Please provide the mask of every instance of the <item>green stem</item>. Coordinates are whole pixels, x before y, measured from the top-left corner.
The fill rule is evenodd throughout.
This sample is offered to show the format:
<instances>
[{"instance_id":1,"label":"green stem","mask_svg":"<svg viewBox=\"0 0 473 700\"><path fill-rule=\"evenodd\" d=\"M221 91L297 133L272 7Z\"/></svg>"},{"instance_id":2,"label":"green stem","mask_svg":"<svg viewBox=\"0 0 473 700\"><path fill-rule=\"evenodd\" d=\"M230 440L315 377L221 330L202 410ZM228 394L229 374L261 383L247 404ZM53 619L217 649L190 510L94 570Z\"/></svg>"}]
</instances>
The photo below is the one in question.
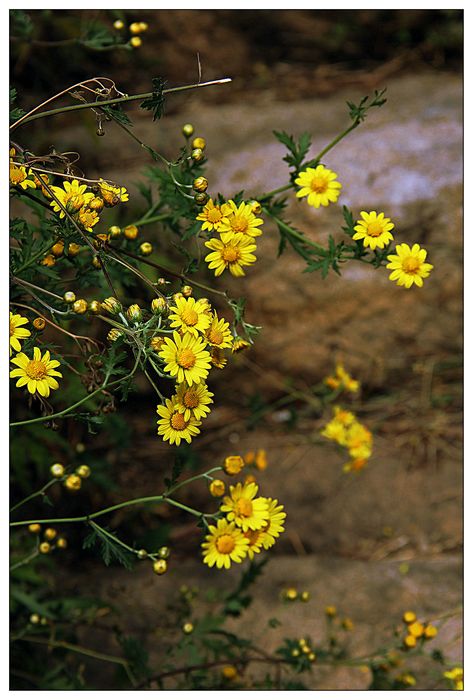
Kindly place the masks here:
<instances>
[{"instance_id":1,"label":"green stem","mask_svg":"<svg viewBox=\"0 0 473 700\"><path fill-rule=\"evenodd\" d=\"M31 494L13 506L9 511L12 512L21 506L25 503L34 498L41 495L45 496L45 491L52 485L58 481L58 479L54 478L47 483L43 488Z\"/></svg>"},{"instance_id":2,"label":"green stem","mask_svg":"<svg viewBox=\"0 0 473 700\"><path fill-rule=\"evenodd\" d=\"M186 505L174 500L167 497L163 497L163 501L180 509L190 513L198 517L212 517L213 514L205 514L190 507Z\"/></svg>"},{"instance_id":3,"label":"green stem","mask_svg":"<svg viewBox=\"0 0 473 700\"><path fill-rule=\"evenodd\" d=\"M35 559L39 554L39 553L38 549L35 549L30 555L12 565L9 570L11 572Z\"/></svg>"},{"instance_id":4,"label":"green stem","mask_svg":"<svg viewBox=\"0 0 473 700\"><path fill-rule=\"evenodd\" d=\"M325 257L326 255L326 250L322 247L306 238L306 236L294 229L288 224L277 217L273 215L264 207L265 214L266 212L274 221L277 225L289 233L292 237L296 238L308 246L314 248L318 255Z\"/></svg>"},{"instance_id":5,"label":"green stem","mask_svg":"<svg viewBox=\"0 0 473 700\"><path fill-rule=\"evenodd\" d=\"M143 226L156 222L164 220L165 220L170 216L167 214L162 214L150 217L146 213L145 216L141 219L133 223L132 225L139 226Z\"/></svg>"}]
</instances>

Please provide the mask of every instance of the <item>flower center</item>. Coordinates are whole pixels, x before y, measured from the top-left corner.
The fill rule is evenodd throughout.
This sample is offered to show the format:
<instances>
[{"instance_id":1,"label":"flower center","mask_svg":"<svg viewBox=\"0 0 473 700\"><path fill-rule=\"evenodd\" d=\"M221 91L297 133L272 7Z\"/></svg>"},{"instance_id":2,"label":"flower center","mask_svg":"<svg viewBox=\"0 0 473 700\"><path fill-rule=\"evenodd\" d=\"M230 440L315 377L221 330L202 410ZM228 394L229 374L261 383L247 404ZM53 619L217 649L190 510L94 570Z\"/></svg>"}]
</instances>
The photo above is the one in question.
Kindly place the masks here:
<instances>
[{"instance_id":1,"label":"flower center","mask_svg":"<svg viewBox=\"0 0 473 700\"><path fill-rule=\"evenodd\" d=\"M224 554L229 554L234 550L235 546L235 542L234 538L230 535L222 535L216 539L216 547L219 553Z\"/></svg>"},{"instance_id":2,"label":"flower center","mask_svg":"<svg viewBox=\"0 0 473 700\"><path fill-rule=\"evenodd\" d=\"M245 517L249 517L253 514L253 509L251 500L244 498L240 498L236 503L238 515Z\"/></svg>"},{"instance_id":3,"label":"flower center","mask_svg":"<svg viewBox=\"0 0 473 700\"><path fill-rule=\"evenodd\" d=\"M15 335L16 327L12 321L10 321L9 327L10 333L10 337L14 336Z\"/></svg>"},{"instance_id":4,"label":"flower center","mask_svg":"<svg viewBox=\"0 0 473 700\"><path fill-rule=\"evenodd\" d=\"M188 349L182 349L177 354L177 364L185 369L189 369L194 367L196 361L196 357L192 350Z\"/></svg>"},{"instance_id":5,"label":"flower center","mask_svg":"<svg viewBox=\"0 0 473 700\"><path fill-rule=\"evenodd\" d=\"M238 248L231 244L224 247L222 251L222 257L224 261L229 263L234 262L239 259L240 255Z\"/></svg>"},{"instance_id":6,"label":"flower center","mask_svg":"<svg viewBox=\"0 0 473 700\"><path fill-rule=\"evenodd\" d=\"M189 388L185 393L183 398L183 402L186 408L196 408L199 404L199 398L197 392Z\"/></svg>"},{"instance_id":7,"label":"flower center","mask_svg":"<svg viewBox=\"0 0 473 700\"><path fill-rule=\"evenodd\" d=\"M171 417L171 425L174 430L182 431L188 426L188 422L184 420L184 415L178 412L174 412Z\"/></svg>"},{"instance_id":8,"label":"flower center","mask_svg":"<svg viewBox=\"0 0 473 700\"><path fill-rule=\"evenodd\" d=\"M37 380L42 378L47 375L47 369L45 365L42 361L38 360L30 360L25 369L26 374L32 379L36 379Z\"/></svg>"},{"instance_id":9,"label":"flower center","mask_svg":"<svg viewBox=\"0 0 473 700\"><path fill-rule=\"evenodd\" d=\"M72 212L76 212L81 209L85 202L84 197L80 194L72 194L67 200L66 207L67 211Z\"/></svg>"},{"instance_id":10,"label":"flower center","mask_svg":"<svg viewBox=\"0 0 473 700\"><path fill-rule=\"evenodd\" d=\"M207 220L211 223L218 223L222 218L222 214L219 208L213 208L208 212L207 216Z\"/></svg>"},{"instance_id":11,"label":"flower center","mask_svg":"<svg viewBox=\"0 0 473 700\"><path fill-rule=\"evenodd\" d=\"M317 176L313 178L310 184L310 187L313 192L318 193L324 193L327 189L327 182L325 178Z\"/></svg>"},{"instance_id":12,"label":"flower center","mask_svg":"<svg viewBox=\"0 0 473 700\"><path fill-rule=\"evenodd\" d=\"M252 531L248 530L245 534L245 538L249 541L249 545L251 546L255 545L258 540L260 534L260 530L256 530Z\"/></svg>"},{"instance_id":13,"label":"flower center","mask_svg":"<svg viewBox=\"0 0 473 700\"><path fill-rule=\"evenodd\" d=\"M208 332L207 337L211 344L212 343L218 345L222 343L223 341L223 333L215 329L211 328Z\"/></svg>"},{"instance_id":14,"label":"flower center","mask_svg":"<svg viewBox=\"0 0 473 700\"><path fill-rule=\"evenodd\" d=\"M383 229L381 225L377 222L370 222L367 227L367 231L368 235L375 238L381 235L383 231Z\"/></svg>"},{"instance_id":15,"label":"flower center","mask_svg":"<svg viewBox=\"0 0 473 700\"><path fill-rule=\"evenodd\" d=\"M198 321L198 316L197 312L193 309L184 309L181 313L181 318L183 322L187 325L192 326L196 325Z\"/></svg>"},{"instance_id":16,"label":"flower center","mask_svg":"<svg viewBox=\"0 0 473 700\"><path fill-rule=\"evenodd\" d=\"M402 264L402 268L404 272L409 273L417 273L420 267L420 262L416 257L412 256L408 256L403 260Z\"/></svg>"},{"instance_id":17,"label":"flower center","mask_svg":"<svg viewBox=\"0 0 473 700\"><path fill-rule=\"evenodd\" d=\"M231 227L233 231L243 233L247 231L248 227L248 221L245 217L241 216L235 216L235 217L231 222Z\"/></svg>"},{"instance_id":18,"label":"flower center","mask_svg":"<svg viewBox=\"0 0 473 700\"><path fill-rule=\"evenodd\" d=\"M10 173L9 173L11 184L18 184L26 179L26 172L22 169L10 163Z\"/></svg>"}]
</instances>

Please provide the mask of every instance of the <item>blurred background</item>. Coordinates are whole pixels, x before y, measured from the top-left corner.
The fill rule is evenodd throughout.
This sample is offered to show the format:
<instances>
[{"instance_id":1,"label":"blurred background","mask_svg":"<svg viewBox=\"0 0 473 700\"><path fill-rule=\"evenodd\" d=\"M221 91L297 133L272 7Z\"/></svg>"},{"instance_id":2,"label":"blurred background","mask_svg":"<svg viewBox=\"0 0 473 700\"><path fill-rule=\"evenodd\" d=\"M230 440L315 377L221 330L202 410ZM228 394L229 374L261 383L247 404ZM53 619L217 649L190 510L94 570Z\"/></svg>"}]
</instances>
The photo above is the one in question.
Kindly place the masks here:
<instances>
[{"instance_id":1,"label":"blurred background","mask_svg":"<svg viewBox=\"0 0 473 700\"><path fill-rule=\"evenodd\" d=\"M462 85L463 18L460 10L240 10L66 11L40 10L17 14L11 24L11 81L25 110L75 82L95 76L111 77L126 94L148 92L153 77L162 76L171 87L197 81L199 53L203 80L232 76L232 84L169 96L162 121L154 122L134 105L126 108L141 139L172 159L182 144L181 126L190 121L207 141L209 192L230 196L244 188L247 200L285 183L284 147L273 139L272 131L312 132L314 156L348 124L346 100L357 101L374 89L387 88L387 103L327 156L326 166L336 171L344 187L339 201L357 214L364 209L382 211L395 222L398 241L424 245L435 268L423 289L398 289L384 272L357 263L345 269L343 277L303 274L304 262L289 250L277 260L277 229L268 224L258 242L258 261L244 279L218 282L235 297L247 296L247 321L263 327L253 349L238 356L210 384L216 401L200 437L180 452L189 469L208 468L229 454L265 448L269 467L257 477L262 492L285 503L288 525L258 583L251 614L234 620L235 629L250 629L255 620L271 617L285 586L311 592L311 602L277 609L286 635L321 634L324 606L335 605L354 620L353 644L358 656L374 648L407 608L433 620L448 612L437 641L448 658L461 663L461 616L454 614L461 602L462 502ZM161 508L144 511L118 511L109 522L126 539L138 538L146 548L169 543L173 551L168 575L156 580L145 565L133 572L105 569L97 557L80 549L82 532L68 532L72 545L50 571L50 585L73 594L87 590L120 608L120 625L159 649L159 622L165 596L184 582L201 587L230 585L239 572L208 571L197 554L201 533L192 521ZM39 436L35 448L11 444L25 478L37 478L70 449L93 467L96 481L71 506L79 515L95 505L159 492L174 452L155 435L155 399L145 382L118 414L108 417L101 432L90 439L82 425L65 422L60 438ZM132 195L122 223L132 220L145 209L136 185L147 163L139 147L112 123L100 139L92 114L82 111L35 122L16 133L19 143L33 151L78 150L87 177L107 177L127 186ZM317 416L305 401L290 398L290 392L307 392L332 371L338 360L363 384L359 398L344 401L374 433L374 455L363 473L342 474L343 457L330 443L320 445L319 429L331 415ZM291 197L287 216L314 241L326 242L329 233L341 235L341 209L314 210ZM103 28L114 36L113 21L124 20L123 43L129 40L128 24L144 20L149 26L137 49L96 50ZM313 672L310 688L364 688L368 684L362 670L319 670ZM183 496L208 511L211 499L202 487ZM159 227L149 227L144 237L170 254ZM259 630L265 645L280 638L280 630ZM94 35L88 46L75 38ZM417 687L433 687L426 676ZM107 677L93 681L106 689ZM97 335L107 332L97 323Z\"/></svg>"}]
</instances>

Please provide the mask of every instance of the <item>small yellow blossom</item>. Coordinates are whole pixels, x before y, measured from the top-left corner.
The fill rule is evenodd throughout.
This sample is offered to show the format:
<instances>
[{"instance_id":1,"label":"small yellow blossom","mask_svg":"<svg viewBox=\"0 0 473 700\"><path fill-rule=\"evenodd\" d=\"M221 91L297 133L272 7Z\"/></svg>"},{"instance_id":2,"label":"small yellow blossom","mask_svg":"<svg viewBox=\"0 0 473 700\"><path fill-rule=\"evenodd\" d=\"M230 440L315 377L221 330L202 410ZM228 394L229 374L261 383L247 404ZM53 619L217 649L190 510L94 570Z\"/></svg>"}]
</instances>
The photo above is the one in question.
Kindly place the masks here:
<instances>
[{"instance_id":1,"label":"small yellow blossom","mask_svg":"<svg viewBox=\"0 0 473 700\"><path fill-rule=\"evenodd\" d=\"M75 179L71 181L64 181L63 187L53 186L50 188L59 202L52 200L50 204L54 211L59 214L60 218L65 218L65 210L71 215L76 214L94 198L93 192L86 192L87 188L86 184L81 184Z\"/></svg>"},{"instance_id":2,"label":"small yellow blossom","mask_svg":"<svg viewBox=\"0 0 473 700\"><path fill-rule=\"evenodd\" d=\"M158 356L165 362L164 371L175 377L179 383L186 381L189 385L197 384L207 377L211 365L209 352L205 349L206 347L205 341L200 338L196 338L190 333L186 333L181 337L177 331L173 331L173 339L166 337Z\"/></svg>"},{"instance_id":3,"label":"small yellow blossom","mask_svg":"<svg viewBox=\"0 0 473 700\"><path fill-rule=\"evenodd\" d=\"M112 207L118 204L129 200L129 195L125 187L116 186L99 178L99 185L100 195L104 201L106 207Z\"/></svg>"},{"instance_id":4,"label":"small yellow blossom","mask_svg":"<svg viewBox=\"0 0 473 700\"><path fill-rule=\"evenodd\" d=\"M210 324L204 334L209 346L220 348L228 348L232 346L232 336L228 322L224 319L219 319L215 311L212 318L211 316Z\"/></svg>"},{"instance_id":5,"label":"small yellow blossom","mask_svg":"<svg viewBox=\"0 0 473 700\"><path fill-rule=\"evenodd\" d=\"M10 161L9 168L9 180L11 185L21 187L24 191L28 188L36 188L35 184L34 179L29 179L33 177L32 173L28 170L22 165L16 164Z\"/></svg>"},{"instance_id":6,"label":"small yellow blossom","mask_svg":"<svg viewBox=\"0 0 473 700\"><path fill-rule=\"evenodd\" d=\"M246 275L242 267L252 265L256 260L256 256L252 252L257 249L253 239L249 236L242 234L234 234L227 232L221 232L219 238L213 238L205 242L205 246L209 248L212 252L205 257L205 261L208 263L209 269L214 270L215 276L220 276L227 268L234 277L240 277Z\"/></svg>"},{"instance_id":7,"label":"small yellow blossom","mask_svg":"<svg viewBox=\"0 0 473 700\"><path fill-rule=\"evenodd\" d=\"M204 333L210 325L211 321L207 312L207 305L199 300L195 300L193 297L177 299L175 306L170 307L169 319L171 328L176 328L182 333L190 333L197 337L199 332Z\"/></svg>"},{"instance_id":8,"label":"small yellow blossom","mask_svg":"<svg viewBox=\"0 0 473 700\"><path fill-rule=\"evenodd\" d=\"M187 420L192 416L198 420L205 418L210 411L209 404L213 403L212 397L215 395L209 391L207 386L203 381L197 384L189 385L185 382L178 385L175 398L178 411L184 415L184 419Z\"/></svg>"},{"instance_id":9,"label":"small yellow blossom","mask_svg":"<svg viewBox=\"0 0 473 700\"><path fill-rule=\"evenodd\" d=\"M243 532L232 523L224 519L219 519L216 526L209 525L209 533L206 537L202 547L204 557L203 562L212 568L215 564L218 568L230 568L232 562L240 563L246 556L249 548L248 541Z\"/></svg>"},{"instance_id":10,"label":"small yellow blossom","mask_svg":"<svg viewBox=\"0 0 473 700\"><path fill-rule=\"evenodd\" d=\"M277 499L265 498L268 510L268 521L261 529L264 535L263 544L264 549L268 549L274 545L276 540L284 530L283 524L284 524L286 517L283 505L279 504L278 503Z\"/></svg>"},{"instance_id":11,"label":"small yellow blossom","mask_svg":"<svg viewBox=\"0 0 473 700\"><path fill-rule=\"evenodd\" d=\"M232 521L245 532L249 529L254 530L260 529L266 525L269 517L268 512L268 499L260 497L256 497L258 490L258 486L253 483L245 485L239 483L234 486L230 486L230 495L224 497L221 511L226 514L227 520Z\"/></svg>"},{"instance_id":12,"label":"small yellow blossom","mask_svg":"<svg viewBox=\"0 0 473 700\"><path fill-rule=\"evenodd\" d=\"M241 456L238 455L234 456L227 456L224 461L224 469L227 474L231 475L235 475L239 473L243 469L244 465L244 461Z\"/></svg>"},{"instance_id":13,"label":"small yellow blossom","mask_svg":"<svg viewBox=\"0 0 473 700\"><path fill-rule=\"evenodd\" d=\"M295 195L299 198L307 196L309 205L318 208L321 206L326 206L337 201L342 185L335 179L338 177L336 173L326 168L322 165L318 165L315 169L310 167L299 173L295 183L301 187Z\"/></svg>"},{"instance_id":14,"label":"small yellow blossom","mask_svg":"<svg viewBox=\"0 0 473 700\"><path fill-rule=\"evenodd\" d=\"M423 287L423 280L429 276L434 266L425 262L427 254L427 250L420 248L420 244L416 243L411 247L404 243L396 246L396 255L388 255L389 262L385 267L394 271L390 274L389 279L396 282L398 286L402 286L409 288L414 284L419 287Z\"/></svg>"},{"instance_id":15,"label":"small yellow blossom","mask_svg":"<svg viewBox=\"0 0 473 700\"><path fill-rule=\"evenodd\" d=\"M30 330L21 327L28 323L28 319L18 314L13 314L10 310L9 325L9 331L10 357L13 349L16 353L21 351L21 344L20 342L31 335Z\"/></svg>"},{"instance_id":16,"label":"small yellow blossom","mask_svg":"<svg viewBox=\"0 0 473 700\"><path fill-rule=\"evenodd\" d=\"M263 219L256 217L253 211L251 204L247 204L243 201L238 206L233 200L229 200L225 214L221 221L216 226L218 232L222 233L237 234L242 234L254 238L263 234L259 227L264 223Z\"/></svg>"},{"instance_id":17,"label":"small yellow blossom","mask_svg":"<svg viewBox=\"0 0 473 700\"><path fill-rule=\"evenodd\" d=\"M179 412L175 398L165 400L165 405L158 405L157 412L160 418L157 422L158 426L158 435L162 436L163 440L167 440L172 444L179 446L182 440L190 443L193 437L200 432L199 427L202 423L192 416L187 420L185 419L183 413Z\"/></svg>"},{"instance_id":18,"label":"small yellow blossom","mask_svg":"<svg viewBox=\"0 0 473 700\"><path fill-rule=\"evenodd\" d=\"M46 351L43 356L39 347L34 347L32 360L23 352L18 354L10 361L18 367L10 372L10 377L14 378L18 377L16 384L17 387L27 386L29 393L34 394L37 392L44 397L49 397L51 389L57 389L59 385L55 377L62 377L62 374L55 369L60 366L60 362L56 360L51 360L49 351Z\"/></svg>"},{"instance_id":19,"label":"small yellow blossom","mask_svg":"<svg viewBox=\"0 0 473 700\"><path fill-rule=\"evenodd\" d=\"M372 251L376 248L384 248L393 238L391 231L394 227L391 219L384 216L384 213L377 214L376 210L368 212L363 211L360 213L361 219L357 221L357 225L354 228L356 233L352 236L354 240L362 240L365 247L369 247Z\"/></svg>"}]
</instances>

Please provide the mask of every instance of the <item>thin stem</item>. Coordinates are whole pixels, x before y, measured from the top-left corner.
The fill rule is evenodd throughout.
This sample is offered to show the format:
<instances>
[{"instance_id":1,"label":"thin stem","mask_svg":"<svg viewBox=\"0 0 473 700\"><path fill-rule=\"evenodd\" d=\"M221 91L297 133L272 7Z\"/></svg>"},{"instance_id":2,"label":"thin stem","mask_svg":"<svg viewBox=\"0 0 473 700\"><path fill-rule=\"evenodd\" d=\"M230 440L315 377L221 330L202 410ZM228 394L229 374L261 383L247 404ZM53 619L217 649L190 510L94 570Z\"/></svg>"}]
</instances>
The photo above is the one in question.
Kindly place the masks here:
<instances>
[{"instance_id":1,"label":"thin stem","mask_svg":"<svg viewBox=\"0 0 473 700\"><path fill-rule=\"evenodd\" d=\"M61 301L63 301L62 297L48 290L38 286L30 282L28 282L13 275L11 278L13 282L20 284L21 286L25 286L30 287Z\"/></svg>"},{"instance_id":2,"label":"thin stem","mask_svg":"<svg viewBox=\"0 0 473 700\"><path fill-rule=\"evenodd\" d=\"M11 572L25 565L36 558L39 554L39 550L35 549L32 553L23 559L17 562L10 567L9 570Z\"/></svg>"},{"instance_id":3,"label":"thin stem","mask_svg":"<svg viewBox=\"0 0 473 700\"><path fill-rule=\"evenodd\" d=\"M266 212L274 220L277 225L288 232L292 237L296 238L302 242L306 245L315 249L318 254L325 257L326 255L326 250L322 247L306 238L306 236L294 229L288 224L277 217L273 215L264 207L265 214Z\"/></svg>"},{"instance_id":4,"label":"thin stem","mask_svg":"<svg viewBox=\"0 0 473 700\"><path fill-rule=\"evenodd\" d=\"M38 496L44 496L47 489L59 480L54 478L47 483L47 484L37 491L31 494L10 508L10 512L12 512L30 500Z\"/></svg>"}]
</instances>

